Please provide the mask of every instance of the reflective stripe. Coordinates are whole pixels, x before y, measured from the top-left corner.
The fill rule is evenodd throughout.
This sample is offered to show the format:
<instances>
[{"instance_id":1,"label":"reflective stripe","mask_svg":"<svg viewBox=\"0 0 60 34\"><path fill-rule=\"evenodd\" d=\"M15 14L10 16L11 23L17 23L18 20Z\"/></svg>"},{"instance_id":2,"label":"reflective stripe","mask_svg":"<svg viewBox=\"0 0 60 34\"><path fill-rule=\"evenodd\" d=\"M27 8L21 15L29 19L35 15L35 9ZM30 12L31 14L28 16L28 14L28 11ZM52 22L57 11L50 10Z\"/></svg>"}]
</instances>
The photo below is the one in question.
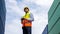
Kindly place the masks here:
<instances>
[{"instance_id":1,"label":"reflective stripe","mask_svg":"<svg viewBox=\"0 0 60 34\"><path fill-rule=\"evenodd\" d=\"M32 23L26 23L22 25L24 26L22 27L31 27L32 25Z\"/></svg>"}]
</instances>

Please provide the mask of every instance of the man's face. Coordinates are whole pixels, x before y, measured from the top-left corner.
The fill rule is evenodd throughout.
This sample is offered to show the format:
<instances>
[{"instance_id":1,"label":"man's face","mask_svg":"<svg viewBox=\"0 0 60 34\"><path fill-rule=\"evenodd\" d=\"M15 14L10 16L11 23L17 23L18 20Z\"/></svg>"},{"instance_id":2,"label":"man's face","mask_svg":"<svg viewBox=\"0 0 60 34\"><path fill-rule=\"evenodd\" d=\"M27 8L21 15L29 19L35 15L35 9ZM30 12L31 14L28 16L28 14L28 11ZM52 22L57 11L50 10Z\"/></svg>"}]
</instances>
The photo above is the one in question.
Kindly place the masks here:
<instances>
[{"instance_id":1,"label":"man's face","mask_svg":"<svg viewBox=\"0 0 60 34\"><path fill-rule=\"evenodd\" d=\"M24 12L28 12L30 10L27 8L25 8Z\"/></svg>"}]
</instances>

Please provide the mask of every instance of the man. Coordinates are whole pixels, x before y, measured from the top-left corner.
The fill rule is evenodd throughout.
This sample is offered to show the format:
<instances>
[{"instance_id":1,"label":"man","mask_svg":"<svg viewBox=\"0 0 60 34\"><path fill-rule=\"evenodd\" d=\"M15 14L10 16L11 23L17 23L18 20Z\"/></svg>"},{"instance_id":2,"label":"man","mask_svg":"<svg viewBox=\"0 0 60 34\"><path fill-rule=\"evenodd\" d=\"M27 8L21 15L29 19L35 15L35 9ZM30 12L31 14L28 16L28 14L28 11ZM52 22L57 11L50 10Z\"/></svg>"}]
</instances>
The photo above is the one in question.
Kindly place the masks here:
<instances>
[{"instance_id":1,"label":"man","mask_svg":"<svg viewBox=\"0 0 60 34\"><path fill-rule=\"evenodd\" d=\"M25 7L24 9L25 15L21 18L21 22L23 26L22 25L23 33L24 34L31 34L31 33L32 21L34 21L34 19L32 13L31 14L28 7Z\"/></svg>"}]
</instances>

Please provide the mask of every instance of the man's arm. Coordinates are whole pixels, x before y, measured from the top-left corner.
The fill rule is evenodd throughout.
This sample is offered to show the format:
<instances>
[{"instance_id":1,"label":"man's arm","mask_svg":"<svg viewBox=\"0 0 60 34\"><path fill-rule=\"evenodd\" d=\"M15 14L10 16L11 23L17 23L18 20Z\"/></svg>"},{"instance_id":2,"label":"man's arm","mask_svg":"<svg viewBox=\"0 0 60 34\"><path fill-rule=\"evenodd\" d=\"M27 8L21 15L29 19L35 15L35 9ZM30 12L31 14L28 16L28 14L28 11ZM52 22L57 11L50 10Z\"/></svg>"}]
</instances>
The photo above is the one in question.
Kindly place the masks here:
<instances>
[{"instance_id":1,"label":"man's arm","mask_svg":"<svg viewBox=\"0 0 60 34\"><path fill-rule=\"evenodd\" d=\"M34 18L32 12L30 15L30 20L33 21L34 21Z\"/></svg>"}]
</instances>

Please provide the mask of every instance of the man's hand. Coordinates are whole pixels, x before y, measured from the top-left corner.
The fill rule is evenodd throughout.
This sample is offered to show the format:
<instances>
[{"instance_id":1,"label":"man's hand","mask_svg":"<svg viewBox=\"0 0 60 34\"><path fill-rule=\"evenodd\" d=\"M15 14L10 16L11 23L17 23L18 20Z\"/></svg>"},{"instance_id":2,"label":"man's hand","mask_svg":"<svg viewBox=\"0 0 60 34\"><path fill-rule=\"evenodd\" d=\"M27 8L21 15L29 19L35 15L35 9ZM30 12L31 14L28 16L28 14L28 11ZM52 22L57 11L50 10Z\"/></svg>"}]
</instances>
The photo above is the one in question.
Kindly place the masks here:
<instances>
[{"instance_id":1,"label":"man's hand","mask_svg":"<svg viewBox=\"0 0 60 34\"><path fill-rule=\"evenodd\" d=\"M27 22L24 20L28 20L24 18L21 18L21 23Z\"/></svg>"},{"instance_id":2,"label":"man's hand","mask_svg":"<svg viewBox=\"0 0 60 34\"><path fill-rule=\"evenodd\" d=\"M24 20L26 18L21 18L21 20Z\"/></svg>"}]
</instances>

